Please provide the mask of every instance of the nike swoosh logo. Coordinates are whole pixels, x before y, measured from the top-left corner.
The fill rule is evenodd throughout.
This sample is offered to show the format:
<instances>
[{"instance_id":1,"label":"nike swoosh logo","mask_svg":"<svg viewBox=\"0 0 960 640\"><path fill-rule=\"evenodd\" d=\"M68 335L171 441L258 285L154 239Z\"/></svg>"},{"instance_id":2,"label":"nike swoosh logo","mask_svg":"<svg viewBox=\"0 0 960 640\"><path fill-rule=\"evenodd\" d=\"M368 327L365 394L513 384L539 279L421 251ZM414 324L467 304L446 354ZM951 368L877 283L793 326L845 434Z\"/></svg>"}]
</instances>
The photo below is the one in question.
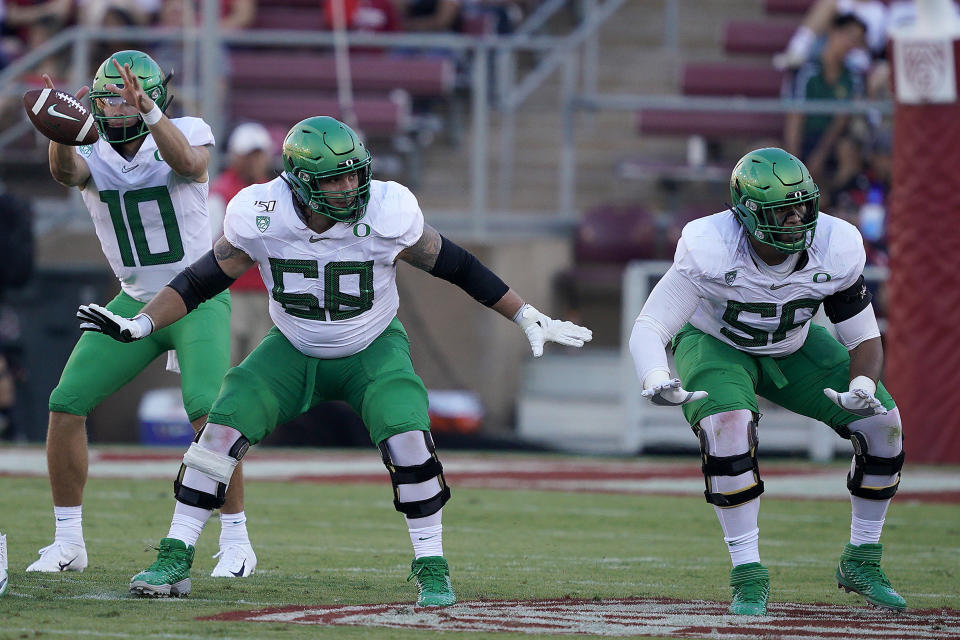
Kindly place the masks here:
<instances>
[{"instance_id":1,"label":"nike swoosh logo","mask_svg":"<svg viewBox=\"0 0 960 640\"><path fill-rule=\"evenodd\" d=\"M135 169L139 166L139 164L128 167L122 167L121 169L122 173L126 173L131 171Z\"/></svg>"},{"instance_id":2,"label":"nike swoosh logo","mask_svg":"<svg viewBox=\"0 0 960 640\"><path fill-rule=\"evenodd\" d=\"M242 577L244 571L245 565L245 560L244 560L239 571L235 572L231 571L230 573L231 573L236 577Z\"/></svg>"},{"instance_id":3,"label":"nike swoosh logo","mask_svg":"<svg viewBox=\"0 0 960 640\"><path fill-rule=\"evenodd\" d=\"M775 290L789 285L790 283L785 283L777 285L775 284L770 286L770 290Z\"/></svg>"},{"instance_id":4,"label":"nike swoosh logo","mask_svg":"<svg viewBox=\"0 0 960 640\"><path fill-rule=\"evenodd\" d=\"M419 541L423 541L431 539L437 536L435 534L427 537L418 537L418 539Z\"/></svg>"},{"instance_id":5,"label":"nike swoosh logo","mask_svg":"<svg viewBox=\"0 0 960 640\"><path fill-rule=\"evenodd\" d=\"M312 236L308 239L310 243L315 243L319 241L326 239L322 237L318 237Z\"/></svg>"},{"instance_id":6,"label":"nike swoosh logo","mask_svg":"<svg viewBox=\"0 0 960 640\"><path fill-rule=\"evenodd\" d=\"M58 563L60 568L60 571L63 571L68 567L76 560L78 556L75 556L75 557L66 563Z\"/></svg>"},{"instance_id":7,"label":"nike swoosh logo","mask_svg":"<svg viewBox=\"0 0 960 640\"><path fill-rule=\"evenodd\" d=\"M47 113L52 116L70 120L72 121L79 122L79 119L62 113L56 110L56 104L52 104L47 108Z\"/></svg>"}]
</instances>

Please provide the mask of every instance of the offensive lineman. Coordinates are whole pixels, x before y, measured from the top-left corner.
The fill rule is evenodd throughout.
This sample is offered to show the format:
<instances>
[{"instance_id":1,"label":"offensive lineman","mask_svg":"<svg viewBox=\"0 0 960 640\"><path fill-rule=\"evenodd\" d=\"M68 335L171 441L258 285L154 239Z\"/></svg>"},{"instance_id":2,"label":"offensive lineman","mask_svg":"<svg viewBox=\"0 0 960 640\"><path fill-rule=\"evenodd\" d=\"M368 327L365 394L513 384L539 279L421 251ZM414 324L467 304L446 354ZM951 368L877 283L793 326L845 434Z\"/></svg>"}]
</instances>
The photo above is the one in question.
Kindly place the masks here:
<instances>
[{"instance_id":1,"label":"offensive lineman","mask_svg":"<svg viewBox=\"0 0 960 640\"><path fill-rule=\"evenodd\" d=\"M537 358L548 341L580 347L593 336L588 329L547 317L528 304L476 258L426 224L415 196L402 184L371 180L371 154L350 128L331 117L311 117L295 125L286 136L282 148L283 174L272 181L243 188L228 205L223 234L212 251L184 270L131 320L93 304L80 306L81 326L126 341L143 338L190 313L202 301L218 294L256 263L270 296L270 314L276 326L241 364L229 371L201 434L185 455L175 489L175 518L193 526L175 526L161 542L157 562L131 579L131 592L148 596L173 596L189 594L194 545L211 509L221 504L231 472L248 449L281 424L325 400L345 400L360 414L390 473L396 509L404 514L414 550L409 580L417 578L418 606L447 606L456 602L442 548L442 507L451 496L429 432L426 389L412 367L407 336L396 315L399 303L395 279L398 259L458 285L477 300L521 325Z\"/></svg>"},{"instance_id":2,"label":"offensive lineman","mask_svg":"<svg viewBox=\"0 0 960 640\"><path fill-rule=\"evenodd\" d=\"M123 290L106 306L117 314L134 315L181 270L209 250L211 243L207 206L209 149L215 142L210 128L201 118L187 117L170 120L162 113L170 104L166 79L157 63L144 53L132 50L116 52L99 66L90 94L91 108L101 138L94 145L73 148L50 141L49 156L51 175L61 184L78 187L91 214L104 253ZM56 522L55 542L40 550L40 557L26 571L83 571L88 563L81 523L82 497L88 462L85 416L103 400L122 387L162 353L174 349L180 367L183 402L194 429L201 428L229 365L230 295L225 292L201 306L197 314L135 345L120 345L95 332L85 332L76 345L49 400L50 416L47 440L47 456ZM256 559L248 537L243 510L242 471L238 468L221 513L222 530L217 564L211 576L246 577L255 571ZM90 90L84 86L75 96L81 100ZM54 89L51 78L44 76L48 88Z\"/></svg>"},{"instance_id":3,"label":"offensive lineman","mask_svg":"<svg viewBox=\"0 0 960 640\"><path fill-rule=\"evenodd\" d=\"M673 264L649 296L633 328L630 347L643 388L642 395L655 404L681 407L700 442L708 503L714 504L731 557L732 614L765 615L769 592L769 574L758 558L758 499L763 491L756 456L759 416L756 394L795 412L822 421L852 443L855 451L847 481L852 507L851 533L835 573L838 586L862 594L870 604L893 610L905 609L905 601L892 587L880 566L881 548L879 540L889 502L897 489L903 460L902 431L898 410L879 380L883 359L880 334L862 272L866 260L862 237L853 225L818 211L819 190L803 163L780 148L763 148L747 154L735 165L730 182L732 209L692 221L683 230ZM809 322L821 304L838 332L839 342L824 328ZM679 378L671 379L664 348L671 339Z\"/></svg>"}]
</instances>

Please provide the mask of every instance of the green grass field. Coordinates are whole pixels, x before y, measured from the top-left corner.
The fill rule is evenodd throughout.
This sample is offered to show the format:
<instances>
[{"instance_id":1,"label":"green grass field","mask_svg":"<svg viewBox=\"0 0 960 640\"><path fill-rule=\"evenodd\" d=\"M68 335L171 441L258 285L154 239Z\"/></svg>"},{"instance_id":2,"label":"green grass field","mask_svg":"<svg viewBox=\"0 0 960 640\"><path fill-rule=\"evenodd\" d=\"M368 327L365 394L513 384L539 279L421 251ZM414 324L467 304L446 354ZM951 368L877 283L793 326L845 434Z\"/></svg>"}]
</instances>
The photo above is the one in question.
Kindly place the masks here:
<instances>
[{"instance_id":1,"label":"green grass field","mask_svg":"<svg viewBox=\"0 0 960 640\"><path fill-rule=\"evenodd\" d=\"M84 527L91 566L83 573L27 574L23 570L52 538L53 525L49 489L45 478L0 478L0 531L8 536L10 590L0 601L0 638L76 637L197 638L359 638L488 637L477 633L405 631L371 627L321 627L271 623L199 621L194 618L235 610L290 605L414 602L416 587L406 581L412 553L402 517L393 510L389 486L247 482L246 497L249 531L260 559L255 576L246 580L210 579L220 522L212 519L199 543L193 573L193 593L180 600L140 600L127 596L128 578L154 560L153 546L166 534L173 505L171 482L91 479L85 492ZM454 488L454 498L445 509L445 551L459 600L659 596L683 599L728 600L729 559L713 511L701 498L467 489ZM832 573L849 531L849 504L845 501L779 500L764 498L761 514L761 553L772 577L772 601L817 602L862 606L861 598L837 590ZM886 571L911 608L960 608L958 565L960 554L960 519L957 505L893 502L883 537ZM496 638L562 637L499 633Z\"/></svg>"}]
</instances>

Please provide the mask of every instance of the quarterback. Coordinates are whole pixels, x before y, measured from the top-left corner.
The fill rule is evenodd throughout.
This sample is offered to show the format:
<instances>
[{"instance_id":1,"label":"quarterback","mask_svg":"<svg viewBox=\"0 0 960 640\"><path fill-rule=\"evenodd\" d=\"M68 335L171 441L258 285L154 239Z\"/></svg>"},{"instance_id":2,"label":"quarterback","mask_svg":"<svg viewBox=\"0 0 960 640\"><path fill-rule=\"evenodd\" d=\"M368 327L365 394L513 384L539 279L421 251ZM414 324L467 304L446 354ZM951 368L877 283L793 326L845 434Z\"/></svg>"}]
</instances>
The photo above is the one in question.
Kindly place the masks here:
<instances>
[{"instance_id":1,"label":"quarterback","mask_svg":"<svg viewBox=\"0 0 960 640\"><path fill-rule=\"evenodd\" d=\"M212 509L220 505L235 467L248 449L280 425L325 400L345 400L360 414L390 475L396 509L404 515L415 554L408 579L418 581L418 606L447 606L456 602L442 545L441 509L451 496L430 434L426 388L412 368L406 332L396 316L399 302L395 278L398 259L456 284L480 302L514 321L523 329L537 357L547 341L580 347L593 336L588 329L542 315L468 252L426 225L416 197L400 183L372 181L370 152L350 128L331 117L306 118L289 130L282 147L283 173L273 181L244 188L228 203L223 235L211 251L183 271L132 319L93 304L80 306L81 326L126 341L145 338L177 321L225 289L251 266L257 265L270 296L269 309L275 326L242 364L229 370L201 434L186 452L175 487L174 526L160 544L157 562L131 579L131 592L147 596L177 596L189 593L194 544Z\"/></svg>"},{"instance_id":2,"label":"quarterback","mask_svg":"<svg viewBox=\"0 0 960 640\"><path fill-rule=\"evenodd\" d=\"M95 75L92 92L85 86L77 94L78 100L90 94L91 109L100 138L94 145L73 148L51 141L49 147L50 174L63 185L78 187L89 210L104 253L121 286L121 291L106 307L115 313L133 316L179 272L211 249L212 242L207 210L209 148L215 143L210 127L199 117L167 118L163 111L169 106L168 81L155 61L141 51L118 51L102 63ZM181 375L181 389L185 407L195 430L203 424L229 365L230 295L225 292L204 303L192 317L155 334L135 345L122 345L97 332L85 332L76 345L49 400L50 416L46 447L56 523L54 543L40 550L40 557L26 571L83 571L89 563L82 531L82 497L88 462L85 416L104 399L122 387L162 353L174 351ZM213 576L247 577L257 564L245 524L241 472L239 467L221 512L222 532ZM45 76L48 89L54 84Z\"/></svg>"},{"instance_id":3,"label":"quarterback","mask_svg":"<svg viewBox=\"0 0 960 640\"><path fill-rule=\"evenodd\" d=\"M736 164L730 180L731 209L689 222L679 240L673 265L652 291L634 325L629 344L645 396L656 405L679 406L700 442L706 501L714 506L733 564L730 579L733 614L765 615L770 587L769 572L760 562L758 547L758 510L763 487L756 455L759 418L757 394L793 412L822 421L852 443L854 454L847 479L852 508L850 535L834 574L839 587L861 594L872 604L895 611L906 607L881 568L881 532L889 502L897 490L903 461L902 430L898 410L879 379L883 361L880 333L863 276L865 253L860 233L852 224L819 212L819 189L800 160L776 147L749 152ZM839 342L824 328L810 321L821 305L836 328ZM664 348L670 340L679 378L671 378Z\"/></svg>"}]
</instances>

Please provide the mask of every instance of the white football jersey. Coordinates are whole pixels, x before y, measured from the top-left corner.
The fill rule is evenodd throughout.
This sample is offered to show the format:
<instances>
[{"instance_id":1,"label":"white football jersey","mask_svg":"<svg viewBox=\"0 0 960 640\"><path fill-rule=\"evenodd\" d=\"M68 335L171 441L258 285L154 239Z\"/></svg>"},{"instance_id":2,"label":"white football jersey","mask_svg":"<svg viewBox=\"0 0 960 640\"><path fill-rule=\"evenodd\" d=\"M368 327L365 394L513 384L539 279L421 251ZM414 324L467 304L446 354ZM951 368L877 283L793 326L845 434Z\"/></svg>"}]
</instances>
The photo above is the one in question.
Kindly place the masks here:
<instances>
[{"instance_id":1,"label":"white football jersey","mask_svg":"<svg viewBox=\"0 0 960 640\"><path fill-rule=\"evenodd\" d=\"M685 226L674 259L677 270L694 283L701 299L690 321L693 326L710 335L745 352L758 355L785 356L799 350L807 337L810 321L825 298L854 284L862 274L866 256L861 235L856 227L847 222L823 213L819 214L813 242L792 272L780 277L758 267L741 224L732 212L728 210L695 220Z\"/></svg>"},{"instance_id":2,"label":"white football jersey","mask_svg":"<svg viewBox=\"0 0 960 640\"><path fill-rule=\"evenodd\" d=\"M161 158L152 134L148 134L134 157L128 162L102 138L92 145L76 148L90 169L91 177L80 193L91 214L104 254L126 293L139 301L147 302L176 275L212 248L206 201L210 182L199 183L176 174ZM199 118L185 117L171 120L192 146L214 145L214 139L210 126Z\"/></svg>"},{"instance_id":3,"label":"white football jersey","mask_svg":"<svg viewBox=\"0 0 960 640\"><path fill-rule=\"evenodd\" d=\"M369 205L362 220L353 224L338 223L321 235L309 229L295 210L292 194L286 183L279 177L269 183L252 185L240 191L228 205L224 225L224 238L256 261L270 297L269 310L273 322L294 347L306 355L325 359L349 356L364 349L385 330L397 313L399 300L396 284L396 257L404 249L416 243L422 234L425 221L415 196L404 186L394 182L371 181Z\"/></svg>"}]
</instances>

